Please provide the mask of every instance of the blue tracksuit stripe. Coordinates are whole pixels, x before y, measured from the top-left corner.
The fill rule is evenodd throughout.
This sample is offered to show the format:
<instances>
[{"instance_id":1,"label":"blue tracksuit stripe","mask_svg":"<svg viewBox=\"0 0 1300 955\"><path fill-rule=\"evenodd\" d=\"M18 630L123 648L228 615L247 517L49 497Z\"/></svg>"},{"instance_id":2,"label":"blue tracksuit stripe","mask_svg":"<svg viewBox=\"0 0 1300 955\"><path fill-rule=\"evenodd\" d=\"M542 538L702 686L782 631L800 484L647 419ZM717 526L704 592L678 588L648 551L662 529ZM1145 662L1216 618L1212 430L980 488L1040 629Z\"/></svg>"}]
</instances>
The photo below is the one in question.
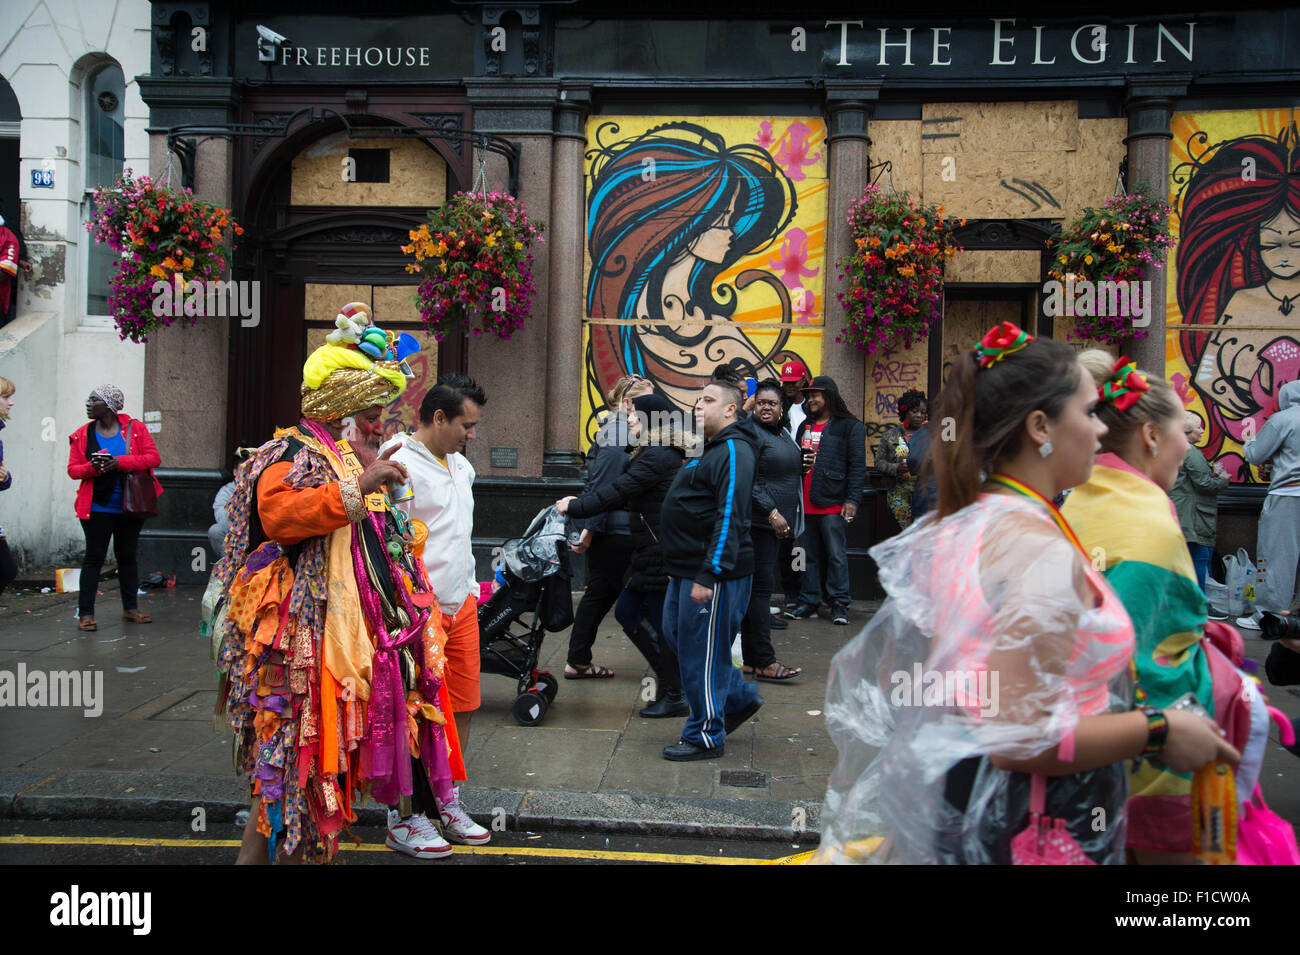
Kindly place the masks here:
<instances>
[{"instance_id":1,"label":"blue tracksuit stripe","mask_svg":"<svg viewBox=\"0 0 1300 955\"><path fill-rule=\"evenodd\" d=\"M718 715L713 689L713 673L716 651L716 633L718 624L721 587L714 587L710 611L710 618L707 625L707 646L704 663L705 715L704 724L707 728ZM702 737L702 744L707 748L715 748L712 740L707 734Z\"/></svg>"},{"instance_id":2,"label":"blue tracksuit stripe","mask_svg":"<svg viewBox=\"0 0 1300 955\"><path fill-rule=\"evenodd\" d=\"M729 467L728 484L723 515L723 526L713 558L713 572L717 575L722 574L721 558L730 529L731 515L733 506L736 476L736 455L734 441L729 439L727 443L729 455Z\"/></svg>"}]
</instances>

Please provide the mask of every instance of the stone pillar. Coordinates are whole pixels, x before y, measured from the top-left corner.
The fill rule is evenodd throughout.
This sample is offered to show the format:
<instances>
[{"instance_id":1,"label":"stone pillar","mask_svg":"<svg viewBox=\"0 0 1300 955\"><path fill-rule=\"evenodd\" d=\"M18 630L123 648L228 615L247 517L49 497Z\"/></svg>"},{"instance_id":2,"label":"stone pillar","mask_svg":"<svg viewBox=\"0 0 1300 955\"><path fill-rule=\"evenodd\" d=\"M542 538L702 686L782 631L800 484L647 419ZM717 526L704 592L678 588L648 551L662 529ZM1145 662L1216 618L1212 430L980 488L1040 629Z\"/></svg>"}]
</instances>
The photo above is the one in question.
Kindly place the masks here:
<instances>
[{"instance_id":1,"label":"stone pillar","mask_svg":"<svg viewBox=\"0 0 1300 955\"><path fill-rule=\"evenodd\" d=\"M546 423L543 474L558 477L578 476L583 462L577 445L583 372L582 336L584 311L583 270L585 239L585 207L583 191L584 152L586 147L585 124L590 102L590 88L562 88L556 107L553 150L551 209L546 238L550 244L550 293L547 319L549 356L546 371Z\"/></svg>"},{"instance_id":2,"label":"stone pillar","mask_svg":"<svg viewBox=\"0 0 1300 955\"><path fill-rule=\"evenodd\" d=\"M1167 193L1168 165L1168 143L1171 138L1170 123L1176 100L1186 93L1191 76L1173 75L1157 79L1129 81L1125 101L1129 132L1125 140L1127 147L1127 189L1134 192L1139 185L1147 187L1148 195L1162 199ZM1147 267L1143 272L1141 280L1151 282L1147 316L1146 337L1126 340L1123 353L1135 360L1140 368L1164 376L1166 349L1166 264L1164 268Z\"/></svg>"},{"instance_id":3,"label":"stone pillar","mask_svg":"<svg viewBox=\"0 0 1300 955\"><path fill-rule=\"evenodd\" d=\"M548 220L544 241L532 247L536 293L525 326L508 341L471 335L468 345L468 373L485 389L488 399L476 440L469 445L468 457L480 476L504 479L535 479L541 476L546 435L545 402L550 351L548 311L551 300L550 283L555 224ZM467 81L467 97L473 108L473 129L517 141L521 145L519 198L531 216L547 220L552 210L552 179L554 112L559 90L556 80L542 79L475 77ZM506 162L493 154L486 165L489 191L507 189ZM514 467L492 466L491 447L513 449ZM500 460L503 465L513 454L505 452Z\"/></svg>"},{"instance_id":4,"label":"stone pillar","mask_svg":"<svg viewBox=\"0 0 1300 955\"><path fill-rule=\"evenodd\" d=\"M229 469L232 463L225 460L227 374L231 318L200 318L189 328L176 324L152 334L146 348L144 410L161 412L161 430L153 436L165 469ZM142 94L151 109L150 175L160 178L167 167L166 129L173 124L224 124L236 120L240 95L230 79L186 78L141 81ZM233 145L227 140L208 139L197 146L194 197L228 208L232 206ZM172 157L171 186L181 188L181 165L178 157Z\"/></svg>"},{"instance_id":5,"label":"stone pillar","mask_svg":"<svg viewBox=\"0 0 1300 955\"><path fill-rule=\"evenodd\" d=\"M853 249L847 218L851 202L860 196L869 182L869 145L867 127L879 96L880 83L826 81L825 91L828 122L828 176L830 188L825 263L827 279L824 295L824 320L821 373L834 378L849 409L862 409L865 392L865 356L853 347L834 341L845 325L845 312L838 300L835 262Z\"/></svg>"}]
</instances>

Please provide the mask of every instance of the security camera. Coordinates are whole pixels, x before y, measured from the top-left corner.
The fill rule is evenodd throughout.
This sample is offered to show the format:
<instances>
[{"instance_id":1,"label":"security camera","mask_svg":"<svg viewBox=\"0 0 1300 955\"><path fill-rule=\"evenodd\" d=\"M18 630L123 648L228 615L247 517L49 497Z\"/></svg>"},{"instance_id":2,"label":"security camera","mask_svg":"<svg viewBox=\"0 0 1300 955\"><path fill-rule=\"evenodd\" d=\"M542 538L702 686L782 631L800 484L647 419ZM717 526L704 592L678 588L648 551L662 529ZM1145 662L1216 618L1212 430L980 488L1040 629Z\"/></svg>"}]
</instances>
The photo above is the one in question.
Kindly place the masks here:
<instances>
[{"instance_id":1,"label":"security camera","mask_svg":"<svg viewBox=\"0 0 1300 955\"><path fill-rule=\"evenodd\" d=\"M288 38L265 26L258 24L256 28L258 32L258 62L272 62L276 60L278 47L290 42Z\"/></svg>"}]
</instances>

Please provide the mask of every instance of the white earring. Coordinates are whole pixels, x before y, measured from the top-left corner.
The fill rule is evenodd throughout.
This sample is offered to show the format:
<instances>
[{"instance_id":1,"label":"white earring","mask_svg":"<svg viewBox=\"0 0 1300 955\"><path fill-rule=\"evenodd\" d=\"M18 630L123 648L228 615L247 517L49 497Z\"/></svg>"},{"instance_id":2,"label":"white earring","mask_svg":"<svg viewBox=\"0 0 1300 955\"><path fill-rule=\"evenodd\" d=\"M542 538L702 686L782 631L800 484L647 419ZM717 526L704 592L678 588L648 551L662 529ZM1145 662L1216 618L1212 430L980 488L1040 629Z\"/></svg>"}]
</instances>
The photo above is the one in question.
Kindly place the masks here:
<instances>
[{"instance_id":1,"label":"white earring","mask_svg":"<svg viewBox=\"0 0 1300 955\"><path fill-rule=\"evenodd\" d=\"M1158 446L1153 444L1151 451L1152 457L1155 458L1158 454Z\"/></svg>"},{"instance_id":2,"label":"white earring","mask_svg":"<svg viewBox=\"0 0 1300 955\"><path fill-rule=\"evenodd\" d=\"M1048 457L1054 450L1053 446L1050 440L1040 445L1038 449L1040 455L1044 458Z\"/></svg>"}]
</instances>

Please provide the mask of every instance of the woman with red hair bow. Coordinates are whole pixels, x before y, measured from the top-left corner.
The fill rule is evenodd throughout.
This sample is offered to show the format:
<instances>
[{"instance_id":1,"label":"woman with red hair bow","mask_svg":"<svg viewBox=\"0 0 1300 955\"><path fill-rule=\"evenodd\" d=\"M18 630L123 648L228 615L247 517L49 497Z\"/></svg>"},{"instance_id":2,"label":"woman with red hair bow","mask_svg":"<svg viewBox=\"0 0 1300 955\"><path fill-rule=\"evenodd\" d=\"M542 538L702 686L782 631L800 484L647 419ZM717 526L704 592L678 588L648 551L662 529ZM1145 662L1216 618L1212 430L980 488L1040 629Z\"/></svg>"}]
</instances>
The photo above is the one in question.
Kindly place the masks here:
<instances>
[{"instance_id":1,"label":"woman with red hair bow","mask_svg":"<svg viewBox=\"0 0 1300 955\"><path fill-rule=\"evenodd\" d=\"M1248 698L1244 713L1228 701L1250 697L1233 662L1205 641L1208 608L1169 493L1188 450L1183 406L1172 387L1159 378L1141 372L1126 358L1115 359L1102 350L1081 353L1079 361L1089 371L1101 397L1096 414L1108 428L1089 480L1070 493L1062 510L1091 558L1118 595L1133 623L1137 647L1133 661L1135 706L1165 710L1189 693L1233 735L1230 741L1244 748L1252 725L1266 728L1268 719L1261 699L1256 707ZM1134 760L1129 771L1128 844L1138 862L1161 864L1195 863L1190 773L1181 773L1151 760ZM1237 772L1239 795L1248 799L1258 777L1259 763L1250 749ZM1241 640L1224 627L1225 651L1235 657Z\"/></svg>"}]
</instances>

